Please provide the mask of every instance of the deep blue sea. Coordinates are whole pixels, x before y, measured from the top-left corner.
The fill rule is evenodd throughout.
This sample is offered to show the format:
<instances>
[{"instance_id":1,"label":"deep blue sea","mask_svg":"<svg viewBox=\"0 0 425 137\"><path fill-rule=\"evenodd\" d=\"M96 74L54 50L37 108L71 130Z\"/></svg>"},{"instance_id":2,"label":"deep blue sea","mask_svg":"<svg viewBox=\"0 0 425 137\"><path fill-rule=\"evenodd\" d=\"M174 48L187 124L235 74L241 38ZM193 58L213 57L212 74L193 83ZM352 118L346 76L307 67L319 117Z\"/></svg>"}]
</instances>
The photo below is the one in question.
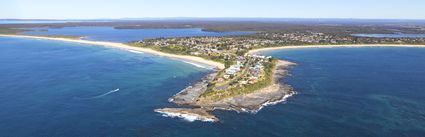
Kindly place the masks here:
<instances>
[{"instance_id":1,"label":"deep blue sea","mask_svg":"<svg viewBox=\"0 0 425 137\"><path fill-rule=\"evenodd\" d=\"M394 137L405 136L425 136L425 48L354 48L298 49L275 51L263 53L298 63L290 72L291 76L285 78L283 82L291 85L299 92L286 102L278 105L266 107L257 114L251 114L222 111L213 112L221 119L219 123L189 122L175 118L166 118L152 111L156 108L175 106L167 101L168 98L190 84L199 80L210 71L189 64L166 58L147 54L139 54L122 50L89 45L42 40L0 37L0 136L14 137L29 136L59 136L63 137L88 136L107 136L210 137L219 136L232 137L301 136L343 136L347 137L372 136Z\"/></svg>"},{"instance_id":2,"label":"deep blue sea","mask_svg":"<svg viewBox=\"0 0 425 137\"><path fill-rule=\"evenodd\" d=\"M40 35L49 35L82 36L87 36L82 39L89 40L104 41L121 42L128 42L147 39L159 38L180 37L203 36L218 36L241 35L252 34L255 32L212 32L204 31L199 28L194 28L172 29L115 29L112 27L88 27L82 26L84 27L74 27L52 28L27 28L32 29L37 31L30 31L24 32L21 34Z\"/></svg>"}]
</instances>

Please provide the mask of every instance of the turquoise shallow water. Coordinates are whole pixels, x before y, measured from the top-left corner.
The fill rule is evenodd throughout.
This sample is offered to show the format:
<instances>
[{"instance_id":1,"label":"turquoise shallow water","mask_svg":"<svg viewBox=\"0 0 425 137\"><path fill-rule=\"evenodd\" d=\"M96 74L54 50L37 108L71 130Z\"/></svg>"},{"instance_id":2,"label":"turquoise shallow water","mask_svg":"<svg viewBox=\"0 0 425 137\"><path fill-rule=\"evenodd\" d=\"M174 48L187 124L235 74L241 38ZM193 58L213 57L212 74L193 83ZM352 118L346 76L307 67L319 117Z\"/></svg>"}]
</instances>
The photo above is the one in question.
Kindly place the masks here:
<instances>
[{"instance_id":1,"label":"turquoise shallow water","mask_svg":"<svg viewBox=\"0 0 425 137\"><path fill-rule=\"evenodd\" d=\"M0 37L0 136L148 136L183 136L204 137L223 136L235 137L258 136L406 136L425 136L425 85L425 48L344 48L322 49L300 49L266 52L265 54L299 63L291 69L291 75L283 80L297 90L298 94L290 98L287 102L265 108L255 115L251 114L221 111L213 112L222 120L217 123L189 122L179 119L166 118L152 111L156 108L175 106L167 102L168 98L202 77L210 71L171 59L145 54L138 54L122 50L86 45L53 41ZM118 88L118 92L109 92Z\"/></svg>"}]
</instances>

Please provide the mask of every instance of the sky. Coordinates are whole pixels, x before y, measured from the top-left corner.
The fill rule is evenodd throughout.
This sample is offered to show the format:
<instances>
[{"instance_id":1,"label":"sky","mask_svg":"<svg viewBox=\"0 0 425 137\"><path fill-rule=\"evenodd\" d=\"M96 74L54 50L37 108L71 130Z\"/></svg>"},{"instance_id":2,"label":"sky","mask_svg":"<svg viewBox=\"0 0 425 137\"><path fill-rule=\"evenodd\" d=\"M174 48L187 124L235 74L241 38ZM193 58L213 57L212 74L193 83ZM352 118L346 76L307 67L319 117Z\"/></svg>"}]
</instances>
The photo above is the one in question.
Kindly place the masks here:
<instances>
[{"instance_id":1,"label":"sky","mask_svg":"<svg viewBox=\"0 0 425 137\"><path fill-rule=\"evenodd\" d=\"M3 19L66 19L109 19L132 18L142 18L151 17L155 18L170 17L198 17L209 18L220 17L263 18L350 18L373 19L425 19L425 0L0 0L0 18Z\"/></svg>"}]
</instances>

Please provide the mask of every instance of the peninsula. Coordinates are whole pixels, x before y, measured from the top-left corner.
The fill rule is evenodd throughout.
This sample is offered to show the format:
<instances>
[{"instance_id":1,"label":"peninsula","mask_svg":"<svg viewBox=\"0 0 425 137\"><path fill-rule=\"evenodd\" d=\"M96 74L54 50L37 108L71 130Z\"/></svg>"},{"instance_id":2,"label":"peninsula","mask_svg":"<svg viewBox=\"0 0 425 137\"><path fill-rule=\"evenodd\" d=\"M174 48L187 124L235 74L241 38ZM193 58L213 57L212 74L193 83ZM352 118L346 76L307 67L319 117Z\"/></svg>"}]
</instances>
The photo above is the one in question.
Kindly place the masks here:
<instances>
[{"instance_id":1,"label":"peninsula","mask_svg":"<svg viewBox=\"0 0 425 137\"><path fill-rule=\"evenodd\" d=\"M240 56L229 52L225 58L215 58L211 55L212 58L207 58L204 56L195 56L176 53L171 53L178 50L163 51L150 47L144 47L137 44L141 43L133 43L127 44L111 42L95 41L83 40L70 38L39 36L2 34L1 37L14 37L40 39L53 40L103 46L122 49L149 53L153 54L177 59L205 64L216 68L212 73L208 75L199 82L193 85L188 87L169 99L170 101L183 106L190 106L190 108L167 108L157 109L154 111L173 117L195 117L196 120L211 121L218 121L218 118L208 113L216 109L234 110L240 112L256 112L266 105L273 104L284 100L295 93L289 85L280 85L278 80L285 76L288 67L295 64L290 62L275 59L271 57L261 56L244 53Z\"/></svg>"},{"instance_id":2,"label":"peninsula","mask_svg":"<svg viewBox=\"0 0 425 137\"><path fill-rule=\"evenodd\" d=\"M326 33L307 31L297 31L286 32L262 31L252 35L238 36L227 36L215 37L211 36L195 37L169 38L160 38L124 43L98 41L82 40L77 37L43 36L23 35L14 33L8 34L0 34L0 36L9 37L16 37L40 39L53 40L103 46L139 52L143 52L190 62L194 62L203 64L213 67L213 71L198 82L184 89L168 99L170 101L180 106L182 108L159 108L154 111L170 117L180 117L213 122L220 120L209 112L217 109L256 113L265 106L278 103L284 101L289 97L296 93L290 85L283 84L280 80L287 75L288 69L296 64L291 62L277 59L270 56L263 56L256 53L269 50L296 48L318 48L351 47L380 46L425 47L425 38L381 38L361 37L353 36L345 33Z\"/></svg>"},{"instance_id":3,"label":"peninsula","mask_svg":"<svg viewBox=\"0 0 425 137\"><path fill-rule=\"evenodd\" d=\"M177 108L169 108L157 109L154 111L173 117L185 117L189 112L201 117L199 119L207 119L212 116L209 112L217 109L228 110L233 110L239 112L257 112L264 106L284 101L289 97L296 93L291 86L279 82L288 72L288 68L296 64L295 63L255 54L262 51L289 48L320 48L343 47L387 46L423 47L423 45L405 44L401 43L393 44L371 44L339 43L324 34L318 34L317 37L309 37L308 41L320 41L324 39L332 43L325 45L303 44L292 46L287 46L283 45L284 41L279 37L285 37L287 34L280 35L272 33L267 33L263 32L255 35L247 36L219 37L197 37L175 38L163 38L140 41L129 43L133 46L147 48L158 51L173 54L195 56L222 63L225 65L225 69L218 70L208 75L197 83L190 86L173 96L168 100L181 106L190 107L185 109ZM395 41L395 39L386 39L383 41ZM298 36L288 35L291 37L298 38ZM181 112L181 115L176 115L177 112ZM199 113L200 109L205 111ZM418 42L423 42L421 38ZM304 38L299 40L306 40Z\"/></svg>"}]
</instances>

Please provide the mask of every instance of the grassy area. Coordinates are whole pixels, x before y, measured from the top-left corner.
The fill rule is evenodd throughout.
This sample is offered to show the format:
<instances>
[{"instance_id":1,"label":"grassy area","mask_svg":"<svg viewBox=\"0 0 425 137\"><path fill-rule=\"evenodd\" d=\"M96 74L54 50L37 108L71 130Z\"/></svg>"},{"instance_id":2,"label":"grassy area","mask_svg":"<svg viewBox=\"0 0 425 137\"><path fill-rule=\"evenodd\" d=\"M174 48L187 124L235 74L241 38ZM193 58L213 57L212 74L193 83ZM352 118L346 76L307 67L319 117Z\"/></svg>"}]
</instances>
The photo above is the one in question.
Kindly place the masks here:
<instances>
[{"instance_id":1,"label":"grassy area","mask_svg":"<svg viewBox=\"0 0 425 137\"><path fill-rule=\"evenodd\" d=\"M150 48L151 49L162 52L167 53L181 55L195 56L189 53L194 52L196 51L194 50L193 50L186 46L182 46L172 45L160 47L158 46L152 46L144 45L140 43L133 42L128 44L128 45L138 47ZM226 62L226 61L223 56L217 55L219 54L212 54L208 55L203 55L197 56L205 59L210 60L221 63L225 64Z\"/></svg>"},{"instance_id":2,"label":"grassy area","mask_svg":"<svg viewBox=\"0 0 425 137\"><path fill-rule=\"evenodd\" d=\"M243 94L248 94L266 87L272 84L273 78L273 71L276 67L277 61L278 60L274 59L269 63L264 64L264 66L265 76L257 82L253 84L251 84L236 88L232 88L228 90L215 90L211 87L215 85L211 84L207 91L200 96L204 98L204 99L213 100L220 100L226 98L235 96Z\"/></svg>"},{"instance_id":3,"label":"grassy area","mask_svg":"<svg viewBox=\"0 0 425 137\"><path fill-rule=\"evenodd\" d=\"M274 59L270 62L266 62L262 65L264 65L264 76L259 79L256 83L242 86L233 87L229 89L225 90L217 90L214 88L223 84L221 83L217 83L217 78L209 83L207 91L201 95L204 98L216 100L224 99L225 98L243 94L251 93L255 91L266 87L272 84L273 71L278 61ZM142 43L133 42L128 44L136 47L143 47L152 49L158 51L172 54L185 55L191 55L192 52L196 52L197 51L189 48L190 47L173 45L163 46L155 46L145 45ZM226 64L226 67L236 63L236 59L234 58L225 59L225 57L217 55L211 54L210 55L198 56L206 59ZM221 70L216 77L220 77L224 75L224 70ZM240 78L235 78L237 79L232 81L235 85Z\"/></svg>"},{"instance_id":4,"label":"grassy area","mask_svg":"<svg viewBox=\"0 0 425 137\"><path fill-rule=\"evenodd\" d=\"M25 30L20 29L16 29L10 28L0 27L0 34L16 34L20 32L24 32Z\"/></svg>"},{"instance_id":5,"label":"grassy area","mask_svg":"<svg viewBox=\"0 0 425 137\"><path fill-rule=\"evenodd\" d=\"M28 31L26 30L20 29L6 28L0 27L0 34L18 35L23 35L18 33L23 32ZM69 36L53 35L41 35L39 36L54 38L60 38L75 39L79 39L83 36ZM35 34L34 36L36 36Z\"/></svg>"}]
</instances>

